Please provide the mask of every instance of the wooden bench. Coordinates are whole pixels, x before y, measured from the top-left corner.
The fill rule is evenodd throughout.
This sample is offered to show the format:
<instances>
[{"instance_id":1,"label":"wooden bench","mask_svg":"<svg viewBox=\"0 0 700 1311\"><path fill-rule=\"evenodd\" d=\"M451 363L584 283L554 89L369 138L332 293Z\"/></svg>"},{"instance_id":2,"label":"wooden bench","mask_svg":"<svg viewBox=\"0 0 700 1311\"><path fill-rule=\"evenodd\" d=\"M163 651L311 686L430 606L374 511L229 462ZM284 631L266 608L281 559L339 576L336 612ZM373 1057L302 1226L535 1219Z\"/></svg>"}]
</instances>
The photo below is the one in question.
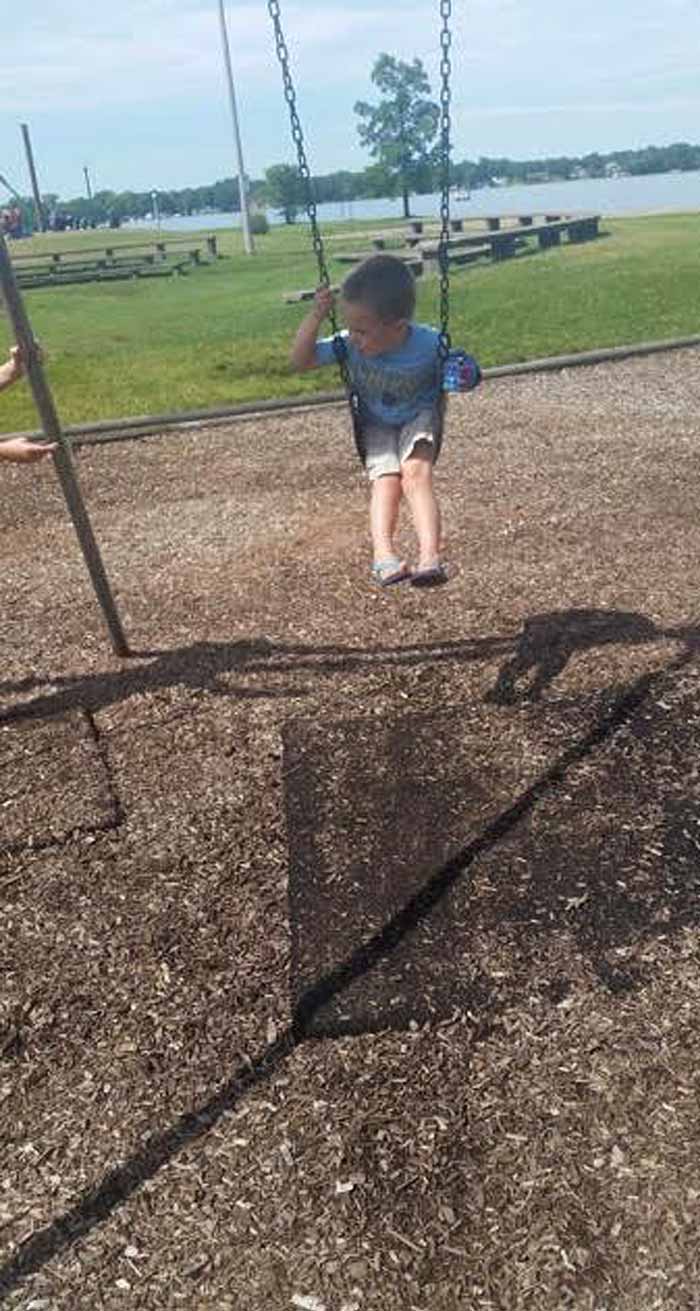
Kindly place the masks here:
<instances>
[{"instance_id":1,"label":"wooden bench","mask_svg":"<svg viewBox=\"0 0 700 1311\"><path fill-rule=\"evenodd\" d=\"M489 253L493 259L508 258L525 239L514 229L457 238L449 241L447 248L450 261L455 260L458 254L467 253L471 248L482 254ZM426 260L439 260L440 243L423 244L421 251Z\"/></svg>"},{"instance_id":2,"label":"wooden bench","mask_svg":"<svg viewBox=\"0 0 700 1311\"><path fill-rule=\"evenodd\" d=\"M102 259L108 262L113 262L132 257L132 252L139 251L144 252L139 258L151 262L157 258L166 259L171 248L185 246L189 247L188 255L193 264L202 262L203 244L212 258L218 258L217 238L213 234L205 238L204 243L190 234L180 237L152 239L147 241L124 242L119 244L83 247L69 247L59 250L12 253L12 261L14 265L36 261L49 261L57 267L74 260L84 260L87 255L95 256L97 262Z\"/></svg>"},{"instance_id":3,"label":"wooden bench","mask_svg":"<svg viewBox=\"0 0 700 1311\"><path fill-rule=\"evenodd\" d=\"M423 271L423 259L421 254L409 254L393 251L394 257L411 268L416 276L420 276ZM359 252L334 254L333 258L337 263L346 264L359 264L372 257L375 252L369 251L367 252Z\"/></svg>"},{"instance_id":4,"label":"wooden bench","mask_svg":"<svg viewBox=\"0 0 700 1311\"><path fill-rule=\"evenodd\" d=\"M313 300L316 294L316 288L284 293L283 301L288 304L294 304ZM398 256L407 266L411 268L416 278L422 276L424 269L424 263L421 257ZM364 261L369 255L358 253L353 255L333 256L339 263L352 263L356 264ZM331 288L334 294L339 294L343 288L336 285Z\"/></svg>"},{"instance_id":5,"label":"wooden bench","mask_svg":"<svg viewBox=\"0 0 700 1311\"><path fill-rule=\"evenodd\" d=\"M484 243L483 245L473 246L468 249L453 252L448 255L449 265L463 266L474 262L478 259L484 256L490 256L492 253L492 248L490 244Z\"/></svg>"},{"instance_id":6,"label":"wooden bench","mask_svg":"<svg viewBox=\"0 0 700 1311\"><path fill-rule=\"evenodd\" d=\"M285 293L284 298L285 303L291 304L310 301L314 299L318 289L314 288ZM330 289L334 295L338 295L341 289L338 285L334 285Z\"/></svg>"},{"instance_id":7,"label":"wooden bench","mask_svg":"<svg viewBox=\"0 0 700 1311\"><path fill-rule=\"evenodd\" d=\"M25 290L37 287L62 286L79 283L100 282L169 276L186 274L190 265L190 259L175 259L167 262L151 263L135 262L110 265L102 261L91 266L78 263L63 265L57 269L51 265L35 268L26 268L16 273L18 285Z\"/></svg>"},{"instance_id":8,"label":"wooden bench","mask_svg":"<svg viewBox=\"0 0 700 1311\"><path fill-rule=\"evenodd\" d=\"M534 221L537 211L526 213L479 216L475 215L474 218L482 218L490 231L499 231L504 220L509 220L514 224L523 227L529 227L534 225ZM571 216L558 213L548 213L544 217L546 223L551 223Z\"/></svg>"},{"instance_id":9,"label":"wooden bench","mask_svg":"<svg viewBox=\"0 0 700 1311\"><path fill-rule=\"evenodd\" d=\"M160 240L155 243L157 250L165 252L166 246L185 245L190 244L192 240L192 236L183 235L182 237L174 237ZM218 251L217 238L214 234L210 234L205 239L205 243L209 254L213 259L222 258ZM196 248L201 251L201 245Z\"/></svg>"},{"instance_id":10,"label":"wooden bench","mask_svg":"<svg viewBox=\"0 0 700 1311\"><path fill-rule=\"evenodd\" d=\"M487 234L462 236L450 240L448 247L449 258L454 259L454 252L469 248L488 248L494 261L512 257L518 248L526 243L526 237L536 237L541 250L560 244L562 233L566 233L570 242L581 242L594 239L599 235L600 215L582 215L574 218L561 219L538 225L524 225L518 228L496 229ZM440 243L424 244L420 248L425 259L439 259Z\"/></svg>"}]
</instances>

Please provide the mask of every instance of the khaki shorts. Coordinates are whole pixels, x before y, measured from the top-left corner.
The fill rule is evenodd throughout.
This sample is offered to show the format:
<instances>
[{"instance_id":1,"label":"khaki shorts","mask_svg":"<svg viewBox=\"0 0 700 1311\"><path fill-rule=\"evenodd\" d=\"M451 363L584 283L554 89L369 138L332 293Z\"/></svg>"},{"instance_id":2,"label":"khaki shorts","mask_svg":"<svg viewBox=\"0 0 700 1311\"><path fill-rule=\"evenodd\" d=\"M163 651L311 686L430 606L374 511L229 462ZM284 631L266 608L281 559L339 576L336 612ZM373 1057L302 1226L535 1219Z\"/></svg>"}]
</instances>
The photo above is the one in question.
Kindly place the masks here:
<instances>
[{"instance_id":1,"label":"khaki shorts","mask_svg":"<svg viewBox=\"0 0 700 1311\"><path fill-rule=\"evenodd\" d=\"M434 448L435 441L434 426L434 414L432 410L426 409L418 413L415 419L401 426L390 425L369 421L363 429L363 434L366 452L365 466L369 479L373 480L389 474L399 474L403 463L410 457L419 442L427 442Z\"/></svg>"}]
</instances>

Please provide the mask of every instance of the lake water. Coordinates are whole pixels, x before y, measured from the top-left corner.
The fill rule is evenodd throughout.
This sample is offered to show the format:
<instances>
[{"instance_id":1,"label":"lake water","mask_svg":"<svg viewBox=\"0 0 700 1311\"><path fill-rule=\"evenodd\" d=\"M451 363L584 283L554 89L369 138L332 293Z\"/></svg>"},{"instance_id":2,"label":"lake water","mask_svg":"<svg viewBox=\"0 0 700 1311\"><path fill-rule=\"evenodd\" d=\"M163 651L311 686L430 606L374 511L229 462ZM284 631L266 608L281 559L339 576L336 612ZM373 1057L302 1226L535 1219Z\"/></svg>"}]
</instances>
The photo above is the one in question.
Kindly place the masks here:
<instances>
[{"instance_id":1,"label":"lake water","mask_svg":"<svg viewBox=\"0 0 700 1311\"><path fill-rule=\"evenodd\" d=\"M492 214L584 211L610 215L621 215L634 213L700 211L700 171L608 179L583 179L537 185L482 189L475 191L469 201L451 200L453 217ZM377 219L400 218L402 213L401 200L381 199L327 204L318 206L319 217L323 223L353 219ZM218 213L163 218L162 230L181 231L207 228L216 229L240 226L239 216ZM414 196L411 207L417 216L436 216L439 210L440 196ZM152 221L130 223L130 227L153 226ZM269 213L271 223L282 222L277 214Z\"/></svg>"}]
</instances>

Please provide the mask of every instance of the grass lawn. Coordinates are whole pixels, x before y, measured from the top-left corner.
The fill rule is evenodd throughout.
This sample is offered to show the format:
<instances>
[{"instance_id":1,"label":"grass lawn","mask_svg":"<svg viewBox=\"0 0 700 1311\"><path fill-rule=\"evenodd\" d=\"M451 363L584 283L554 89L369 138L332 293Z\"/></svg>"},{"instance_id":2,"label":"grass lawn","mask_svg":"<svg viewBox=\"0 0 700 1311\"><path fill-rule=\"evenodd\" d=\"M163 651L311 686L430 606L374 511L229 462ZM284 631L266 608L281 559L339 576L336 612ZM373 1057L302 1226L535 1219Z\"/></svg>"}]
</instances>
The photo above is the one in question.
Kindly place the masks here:
<instances>
[{"instance_id":1,"label":"grass lawn","mask_svg":"<svg viewBox=\"0 0 700 1311\"><path fill-rule=\"evenodd\" d=\"M33 326L46 351L50 378L63 423L68 423L297 395L336 386L336 375L328 371L296 378L287 367L288 344L305 308L283 305L283 292L313 285L317 279L306 227L301 224L258 239L255 259L244 256L239 233L220 233L219 249L228 257L181 278L85 284L28 291L24 295ZM537 356L700 332L696 292L699 215L674 215L605 221L601 240L524 255L503 264L486 263L454 272L452 301L454 343L468 345L486 366L524 360ZM339 282L348 268L332 260L334 251L365 247L361 234L392 226L375 222L334 225L328 232L331 277ZM22 244L21 250L71 248L135 241L134 231L112 234L51 234ZM21 387L3 397L0 432L37 426L28 389ZM438 283L433 275L420 282L418 318L434 323L438 312Z\"/></svg>"}]
</instances>

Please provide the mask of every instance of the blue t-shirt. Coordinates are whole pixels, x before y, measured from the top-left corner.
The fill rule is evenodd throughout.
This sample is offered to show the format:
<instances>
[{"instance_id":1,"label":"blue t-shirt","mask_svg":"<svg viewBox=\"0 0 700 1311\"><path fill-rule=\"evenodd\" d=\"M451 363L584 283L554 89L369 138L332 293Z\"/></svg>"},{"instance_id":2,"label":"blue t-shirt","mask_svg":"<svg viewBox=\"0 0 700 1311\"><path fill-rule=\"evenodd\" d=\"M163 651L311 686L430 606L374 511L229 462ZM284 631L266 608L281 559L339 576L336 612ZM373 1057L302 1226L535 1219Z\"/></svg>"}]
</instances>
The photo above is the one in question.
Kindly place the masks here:
<instances>
[{"instance_id":1,"label":"blue t-shirt","mask_svg":"<svg viewBox=\"0 0 700 1311\"><path fill-rule=\"evenodd\" d=\"M347 348L347 361L353 387L358 393L363 410L372 418L382 423L399 426L412 421L421 410L433 408L440 394L440 375L438 351L439 333L435 328L411 323L407 339L398 349L369 357L362 354L351 342L347 330L341 333ZM318 365L326 365L335 362L333 337L317 341L315 358Z\"/></svg>"}]
</instances>

